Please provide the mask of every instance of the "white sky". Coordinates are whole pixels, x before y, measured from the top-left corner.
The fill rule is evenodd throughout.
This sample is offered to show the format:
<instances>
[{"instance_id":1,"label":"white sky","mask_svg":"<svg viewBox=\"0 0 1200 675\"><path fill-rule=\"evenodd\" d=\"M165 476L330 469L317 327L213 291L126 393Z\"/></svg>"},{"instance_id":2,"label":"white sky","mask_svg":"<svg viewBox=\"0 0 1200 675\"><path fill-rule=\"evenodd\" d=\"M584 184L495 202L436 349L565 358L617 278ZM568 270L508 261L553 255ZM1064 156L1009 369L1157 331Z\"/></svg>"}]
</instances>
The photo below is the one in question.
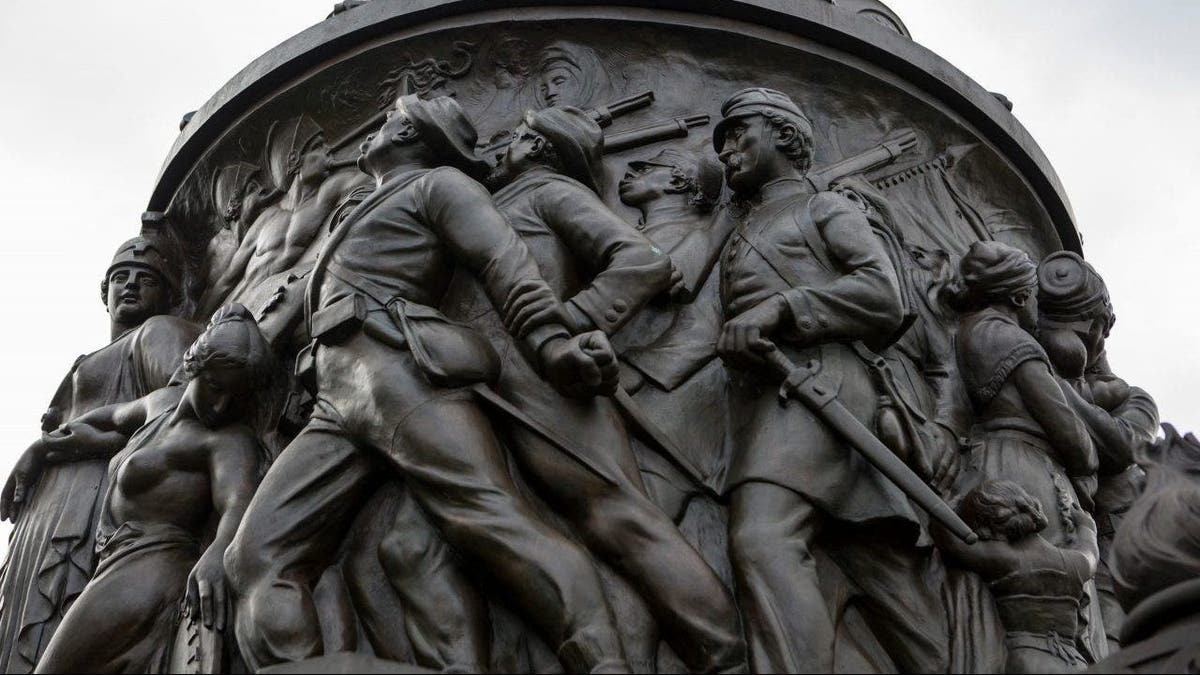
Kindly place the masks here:
<instances>
[{"instance_id":1,"label":"white sky","mask_svg":"<svg viewBox=\"0 0 1200 675\"><path fill-rule=\"evenodd\" d=\"M242 67L275 44L324 18L333 0L206 0L202 2L58 0L6 4L0 24L0 231L8 233L0 252L0 304L4 318L0 338L0 481L38 431L40 415L75 357L108 342L108 321L97 288L115 246L135 233L158 169L176 135L180 115L199 106ZM1152 392L1166 419L1189 431L1200 417L1199 394L1200 288L1191 265L1200 255L1195 202L1200 201L1200 39L1200 1L1170 0L1143 3L1090 0L888 0L918 40L993 91L1003 92L1015 103L1015 113L1046 152L1065 186L1084 236L1085 255L1108 281L1119 318L1108 351L1116 373ZM0 550L6 548L8 524L0 528Z\"/></svg>"}]
</instances>

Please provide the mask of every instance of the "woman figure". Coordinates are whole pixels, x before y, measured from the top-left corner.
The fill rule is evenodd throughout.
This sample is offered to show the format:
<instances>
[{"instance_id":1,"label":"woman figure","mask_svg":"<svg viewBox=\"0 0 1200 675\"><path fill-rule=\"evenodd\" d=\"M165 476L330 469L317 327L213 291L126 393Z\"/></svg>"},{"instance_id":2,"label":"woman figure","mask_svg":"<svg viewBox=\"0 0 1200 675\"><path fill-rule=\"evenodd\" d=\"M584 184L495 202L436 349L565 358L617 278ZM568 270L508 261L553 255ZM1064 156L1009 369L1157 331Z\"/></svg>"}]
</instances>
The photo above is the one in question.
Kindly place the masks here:
<instances>
[{"instance_id":1,"label":"woman figure","mask_svg":"<svg viewBox=\"0 0 1200 675\"><path fill-rule=\"evenodd\" d=\"M227 602L223 555L254 492L260 472L260 447L255 433L247 421L255 391L267 381L271 362L269 349L249 312L238 304L221 309L184 356L185 387L164 388L131 402L99 408L65 425L45 440L48 455L103 455L125 445L109 464L109 483L97 536L98 571L65 616L35 672L163 672L178 625L181 598L186 596L183 613L198 616L204 625L221 632L226 624ZM211 532L213 542L203 551L200 543Z\"/></svg>"},{"instance_id":2,"label":"woman figure","mask_svg":"<svg viewBox=\"0 0 1200 675\"><path fill-rule=\"evenodd\" d=\"M981 538L975 545L967 545L936 523L931 531L938 545L952 561L980 575L988 583L1004 626L1008 673L1056 673L1082 671L1088 666L1076 643L1081 608L1086 602L1085 586L1095 573L1098 557L1095 523L1076 505L1072 511L1075 533L1074 541L1068 546L1054 546L1041 535L1048 522L1039 502L1012 481L986 481L964 496L956 511Z\"/></svg>"},{"instance_id":3,"label":"woman figure","mask_svg":"<svg viewBox=\"0 0 1200 675\"><path fill-rule=\"evenodd\" d=\"M1073 484L1093 484L1098 460L1089 433L1067 400L1051 369L1045 352L1032 335L1037 325L1037 268L1024 252L997 241L975 242L960 262L960 286L953 303L966 314L960 320L956 346L958 367L976 415L970 438L970 454L965 468L976 484L985 478L1012 480L1051 511L1044 535L1054 546L1071 543L1074 525L1071 515L1081 500Z\"/></svg>"}]
</instances>

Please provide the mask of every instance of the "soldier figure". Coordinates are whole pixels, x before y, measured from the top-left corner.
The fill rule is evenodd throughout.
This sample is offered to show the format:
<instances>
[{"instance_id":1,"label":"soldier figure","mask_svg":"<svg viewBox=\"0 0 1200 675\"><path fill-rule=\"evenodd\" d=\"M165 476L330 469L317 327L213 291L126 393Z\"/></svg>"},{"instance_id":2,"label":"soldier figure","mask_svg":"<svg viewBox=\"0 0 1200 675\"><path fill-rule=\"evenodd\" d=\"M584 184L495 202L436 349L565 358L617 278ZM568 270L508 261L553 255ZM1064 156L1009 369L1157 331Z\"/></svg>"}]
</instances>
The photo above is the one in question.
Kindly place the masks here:
<instances>
[{"instance_id":1,"label":"soldier figure","mask_svg":"<svg viewBox=\"0 0 1200 675\"><path fill-rule=\"evenodd\" d=\"M830 672L836 628L820 589L812 548L823 527L846 541L830 554L863 594L874 631L902 671L943 672L948 666L947 622L938 596L925 587L921 566L926 559L913 550L919 523L905 496L808 410L798 406L781 407L777 399L780 375L765 368L764 353L780 348L796 363L819 363L818 381L868 428L873 428L878 397L859 351L885 346L902 324L904 312L896 269L860 208L834 192L815 192L803 176L811 165L813 141L811 123L788 96L772 89L752 88L736 93L725 102L713 138L729 185L739 197L739 221L722 254L721 293L726 320L717 348L730 370L733 447L727 484L730 495L729 546L754 672Z\"/></svg>"},{"instance_id":2,"label":"soldier figure","mask_svg":"<svg viewBox=\"0 0 1200 675\"><path fill-rule=\"evenodd\" d=\"M664 512L649 499L619 411L608 398L572 399L564 397L537 376L536 363L507 343L499 350L506 355L497 389L531 416L559 429L576 441L574 448L605 476L587 471L527 429L509 426L510 449L526 477L555 511L566 518L596 555L613 565L642 596L674 651L697 673L741 668L745 648L737 631L736 607L728 590ZM565 304L573 333L597 329L611 335L668 286L672 272L668 257L610 210L598 196L602 179L600 127L580 108L556 107L526 113L502 161L504 172L515 179L493 196L497 205L523 239L557 297ZM508 343L509 338L494 328L486 332Z\"/></svg>"},{"instance_id":3,"label":"soldier figure","mask_svg":"<svg viewBox=\"0 0 1200 675\"><path fill-rule=\"evenodd\" d=\"M723 211L713 214L724 182L716 159L706 154L669 148L649 158L630 162L618 190L622 202L642 212L636 228L669 256L675 274L668 298L657 298L612 337L623 365L622 384L653 420L677 442L712 488L723 480L726 429L724 370L716 356L716 344L720 331L719 277L715 264L732 222ZM691 498L702 492L693 480L657 453L640 447L638 457L650 495L676 522L682 517Z\"/></svg>"},{"instance_id":4,"label":"soldier figure","mask_svg":"<svg viewBox=\"0 0 1200 675\"><path fill-rule=\"evenodd\" d=\"M272 275L310 265L320 248L322 227L344 197L368 179L355 169L340 169L334 164L322 129L308 116L302 115L273 125L267 138L267 162L270 175L275 185L273 194L256 196L255 205L260 211L255 219L244 218L242 223L250 223L239 241L237 251L223 273L208 289L202 304L203 313L210 312L227 299L248 299L258 284Z\"/></svg>"},{"instance_id":5,"label":"soldier figure","mask_svg":"<svg viewBox=\"0 0 1200 675\"><path fill-rule=\"evenodd\" d=\"M335 556L350 520L372 486L369 453L378 453L390 462L433 525L469 567L502 589L557 653L566 669L579 672L626 668L618 636L595 569L585 552L540 520L509 478L500 444L468 386L496 378L497 356L480 336L436 311L456 265L476 274L493 305L504 309L506 322L545 378L584 397L613 389L616 377L615 357L602 333L569 336L566 316L519 237L492 204L487 192L459 169L485 169L474 157L475 130L452 98L400 97L379 132L363 145L360 166L374 177L378 187L331 234L317 261L309 286L307 319L315 340L297 365L318 400L308 425L275 461L254 498L225 559L231 583L239 598L236 628L243 654L254 667L315 656L322 653L321 633L312 598L313 584ZM476 620L447 606L429 620L456 631ZM487 663L462 662L456 667L485 670Z\"/></svg>"},{"instance_id":6,"label":"soldier figure","mask_svg":"<svg viewBox=\"0 0 1200 675\"><path fill-rule=\"evenodd\" d=\"M92 457L71 461L51 461L63 458L47 457L42 443L36 442L21 456L3 491L2 516L16 523L0 584L0 672L31 672L67 609L83 589L95 567L95 529L106 481L108 457ZM175 304L181 290L176 265L166 257L161 242L138 236L120 246L101 284L101 298L107 303L113 341L104 348L79 358L60 386L43 421L44 433L101 406L131 401L167 385L199 330L191 323L166 314Z\"/></svg>"}]
</instances>

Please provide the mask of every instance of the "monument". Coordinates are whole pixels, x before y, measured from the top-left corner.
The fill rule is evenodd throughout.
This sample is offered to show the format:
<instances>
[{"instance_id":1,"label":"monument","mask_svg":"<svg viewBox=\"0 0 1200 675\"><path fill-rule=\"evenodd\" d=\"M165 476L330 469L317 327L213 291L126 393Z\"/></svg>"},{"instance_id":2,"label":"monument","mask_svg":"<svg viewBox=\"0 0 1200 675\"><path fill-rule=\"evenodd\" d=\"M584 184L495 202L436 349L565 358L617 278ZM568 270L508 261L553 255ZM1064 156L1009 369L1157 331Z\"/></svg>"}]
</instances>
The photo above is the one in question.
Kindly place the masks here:
<instances>
[{"instance_id":1,"label":"monument","mask_svg":"<svg viewBox=\"0 0 1200 675\"><path fill-rule=\"evenodd\" d=\"M1162 441L1154 399L1113 372L1104 348L1116 316L1101 274L1085 261L1071 208L1051 165L1012 113L1012 105L911 40L901 19L879 0L637 0L555 3L520 0L345 0L326 19L262 55L184 120L150 195L141 231L119 250L103 283L114 343L77 361L4 489L0 514L17 525L0 581L0 670L7 672L1062 672L1101 668L1195 670L1196 571L1200 566L1196 439L1168 430Z\"/></svg>"}]
</instances>

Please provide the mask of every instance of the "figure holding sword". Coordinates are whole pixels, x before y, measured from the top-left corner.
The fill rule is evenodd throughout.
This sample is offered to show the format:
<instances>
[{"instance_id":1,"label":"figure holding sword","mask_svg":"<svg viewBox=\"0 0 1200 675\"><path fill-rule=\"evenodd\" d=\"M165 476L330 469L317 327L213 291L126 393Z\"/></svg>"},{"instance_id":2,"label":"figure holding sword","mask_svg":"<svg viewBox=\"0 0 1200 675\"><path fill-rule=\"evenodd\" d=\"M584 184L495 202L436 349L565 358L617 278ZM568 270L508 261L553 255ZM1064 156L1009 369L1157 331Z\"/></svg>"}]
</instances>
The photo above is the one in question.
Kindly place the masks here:
<instances>
[{"instance_id":1,"label":"figure holding sword","mask_svg":"<svg viewBox=\"0 0 1200 675\"><path fill-rule=\"evenodd\" d=\"M916 547L919 523L905 492L864 457L842 430L831 425L820 410L803 405L780 406L776 395L788 361L810 364L822 397L836 404L842 421L871 436L878 398L862 354L886 345L902 326L905 312L896 269L860 209L838 194L816 190L805 177L813 161L812 125L789 96L771 89L753 88L738 92L725 101L713 138L728 184L738 197L737 223L721 257L721 296L726 321L717 347L730 372L730 404L733 445L728 478L730 552L753 672L831 672L837 625L822 593L812 550L819 534L836 534L843 543L829 553L862 594L867 621L898 667L905 672L946 672L948 655L948 623L936 589L923 579L929 553Z\"/></svg>"}]
</instances>

